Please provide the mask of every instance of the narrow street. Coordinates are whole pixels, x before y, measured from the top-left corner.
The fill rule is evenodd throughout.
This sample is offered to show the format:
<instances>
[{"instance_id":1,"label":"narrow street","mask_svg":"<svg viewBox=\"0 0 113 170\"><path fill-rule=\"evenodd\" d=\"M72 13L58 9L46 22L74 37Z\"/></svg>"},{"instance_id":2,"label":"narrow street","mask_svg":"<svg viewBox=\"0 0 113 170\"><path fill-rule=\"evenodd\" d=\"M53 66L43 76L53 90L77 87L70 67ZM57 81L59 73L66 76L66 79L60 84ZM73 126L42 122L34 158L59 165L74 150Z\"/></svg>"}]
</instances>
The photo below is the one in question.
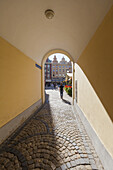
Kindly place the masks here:
<instances>
[{"instance_id":1,"label":"narrow street","mask_svg":"<svg viewBox=\"0 0 113 170\"><path fill-rule=\"evenodd\" d=\"M60 99L59 90L54 90L48 89L50 90L46 90L46 103L43 108L42 108L36 113L28 120L0 146L0 170L6 170L4 169L13 170L33 170L31 169L40 170L64 170L68 169L73 170L103 170L102 165L88 136L80 119L78 115L72 111L71 98L64 91L64 99L62 100Z\"/></svg>"}]
</instances>

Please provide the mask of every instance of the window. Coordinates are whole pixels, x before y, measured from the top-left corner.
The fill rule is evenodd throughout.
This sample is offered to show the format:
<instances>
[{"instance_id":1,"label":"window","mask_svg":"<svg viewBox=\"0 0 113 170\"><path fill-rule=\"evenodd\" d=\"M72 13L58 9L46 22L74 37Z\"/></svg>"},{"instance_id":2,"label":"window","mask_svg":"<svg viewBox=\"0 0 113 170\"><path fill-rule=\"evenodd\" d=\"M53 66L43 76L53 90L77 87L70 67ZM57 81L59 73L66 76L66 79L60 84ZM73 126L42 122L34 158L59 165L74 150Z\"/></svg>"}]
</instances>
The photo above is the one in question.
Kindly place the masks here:
<instances>
[{"instance_id":1,"label":"window","mask_svg":"<svg viewBox=\"0 0 113 170\"><path fill-rule=\"evenodd\" d=\"M59 69L59 72L61 72L61 69Z\"/></svg>"},{"instance_id":2,"label":"window","mask_svg":"<svg viewBox=\"0 0 113 170\"><path fill-rule=\"evenodd\" d=\"M54 64L53 67L54 68L55 68Z\"/></svg>"},{"instance_id":3,"label":"window","mask_svg":"<svg viewBox=\"0 0 113 170\"><path fill-rule=\"evenodd\" d=\"M61 68L61 66L58 67Z\"/></svg>"},{"instance_id":4,"label":"window","mask_svg":"<svg viewBox=\"0 0 113 170\"><path fill-rule=\"evenodd\" d=\"M65 64L65 61L60 62L63 64Z\"/></svg>"},{"instance_id":5,"label":"window","mask_svg":"<svg viewBox=\"0 0 113 170\"><path fill-rule=\"evenodd\" d=\"M61 67L64 68L64 66Z\"/></svg>"},{"instance_id":6,"label":"window","mask_svg":"<svg viewBox=\"0 0 113 170\"><path fill-rule=\"evenodd\" d=\"M53 69L53 73L55 70L56 69Z\"/></svg>"}]
</instances>

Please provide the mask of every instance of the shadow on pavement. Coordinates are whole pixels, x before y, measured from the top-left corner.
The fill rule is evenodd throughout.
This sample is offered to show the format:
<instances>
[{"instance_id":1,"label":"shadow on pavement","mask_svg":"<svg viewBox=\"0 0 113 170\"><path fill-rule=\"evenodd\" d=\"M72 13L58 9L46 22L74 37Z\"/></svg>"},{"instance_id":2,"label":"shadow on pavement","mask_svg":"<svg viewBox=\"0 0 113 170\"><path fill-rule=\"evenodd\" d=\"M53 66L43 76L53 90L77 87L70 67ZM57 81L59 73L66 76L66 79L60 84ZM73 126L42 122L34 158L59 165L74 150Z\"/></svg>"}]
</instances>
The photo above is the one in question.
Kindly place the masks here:
<instances>
[{"instance_id":1,"label":"shadow on pavement","mask_svg":"<svg viewBox=\"0 0 113 170\"><path fill-rule=\"evenodd\" d=\"M67 104L71 105L71 102L67 101L69 100L62 99L63 102Z\"/></svg>"},{"instance_id":2,"label":"shadow on pavement","mask_svg":"<svg viewBox=\"0 0 113 170\"><path fill-rule=\"evenodd\" d=\"M58 156L58 152L59 144L56 139L56 135L54 133L54 126L53 119L49 102L49 96L50 95L46 94L46 101L44 105L41 109L36 112L27 120L7 139L6 139L0 147L0 170L4 170L6 169L11 170L15 169L22 170L39 169L48 170L52 170L60 167L62 162L58 161L62 159Z\"/></svg>"}]
</instances>

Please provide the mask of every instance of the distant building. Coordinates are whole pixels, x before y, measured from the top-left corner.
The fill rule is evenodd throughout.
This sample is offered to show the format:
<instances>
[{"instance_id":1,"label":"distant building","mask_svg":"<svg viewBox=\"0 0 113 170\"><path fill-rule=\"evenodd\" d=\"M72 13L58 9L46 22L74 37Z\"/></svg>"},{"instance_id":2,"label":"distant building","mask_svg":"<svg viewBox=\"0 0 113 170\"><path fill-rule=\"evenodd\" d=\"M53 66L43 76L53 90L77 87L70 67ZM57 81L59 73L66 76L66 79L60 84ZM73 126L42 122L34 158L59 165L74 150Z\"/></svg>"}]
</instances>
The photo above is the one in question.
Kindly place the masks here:
<instances>
[{"instance_id":1,"label":"distant building","mask_svg":"<svg viewBox=\"0 0 113 170\"><path fill-rule=\"evenodd\" d=\"M65 79L67 72L70 73L72 73L72 66L71 61L67 62L63 56L61 60L59 63L55 54L52 62L49 58L48 58L45 63L45 86L50 86L52 82L54 83L56 83L54 82L59 83L65 80Z\"/></svg>"},{"instance_id":2,"label":"distant building","mask_svg":"<svg viewBox=\"0 0 113 170\"><path fill-rule=\"evenodd\" d=\"M45 67L44 65L45 69L44 67L45 73L45 86L50 86L50 85L52 81L52 62L48 57L45 63Z\"/></svg>"},{"instance_id":3,"label":"distant building","mask_svg":"<svg viewBox=\"0 0 113 170\"><path fill-rule=\"evenodd\" d=\"M65 80L65 78L67 71L70 73L72 72L72 66L71 61L67 62L64 57L63 57L61 61L59 63L56 57L56 54L53 59L52 66L52 81L55 82L60 82Z\"/></svg>"}]
</instances>

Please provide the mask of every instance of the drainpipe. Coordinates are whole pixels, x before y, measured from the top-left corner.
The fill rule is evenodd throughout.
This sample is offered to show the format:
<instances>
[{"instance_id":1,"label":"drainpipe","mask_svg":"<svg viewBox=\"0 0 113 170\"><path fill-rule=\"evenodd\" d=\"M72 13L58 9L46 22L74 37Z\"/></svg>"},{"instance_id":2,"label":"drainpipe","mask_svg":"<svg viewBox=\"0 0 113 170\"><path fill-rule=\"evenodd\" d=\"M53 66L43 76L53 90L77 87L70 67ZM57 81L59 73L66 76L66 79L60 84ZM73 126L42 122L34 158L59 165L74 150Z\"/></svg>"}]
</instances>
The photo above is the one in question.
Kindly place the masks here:
<instances>
[{"instance_id":1,"label":"drainpipe","mask_svg":"<svg viewBox=\"0 0 113 170\"><path fill-rule=\"evenodd\" d=\"M75 93L75 64L76 63L72 62L72 105L74 105Z\"/></svg>"}]
</instances>

